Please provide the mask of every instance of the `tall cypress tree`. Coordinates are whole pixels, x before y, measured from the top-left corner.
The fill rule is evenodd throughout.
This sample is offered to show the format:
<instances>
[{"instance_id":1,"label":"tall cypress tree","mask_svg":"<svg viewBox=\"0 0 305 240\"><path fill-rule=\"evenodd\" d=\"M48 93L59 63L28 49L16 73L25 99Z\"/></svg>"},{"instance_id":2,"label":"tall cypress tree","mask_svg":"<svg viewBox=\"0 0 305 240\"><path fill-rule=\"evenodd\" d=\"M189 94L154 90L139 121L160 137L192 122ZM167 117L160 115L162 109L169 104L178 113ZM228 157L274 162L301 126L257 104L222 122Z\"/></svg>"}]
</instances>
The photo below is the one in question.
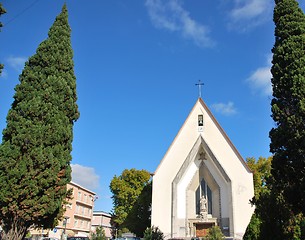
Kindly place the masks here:
<instances>
[{"instance_id":1,"label":"tall cypress tree","mask_svg":"<svg viewBox=\"0 0 305 240\"><path fill-rule=\"evenodd\" d=\"M4 231L4 239L17 240L25 236L27 229L31 226L42 226L46 228L53 227L57 219L63 215L63 204L69 193L66 188L66 184L71 181L71 170L70 166L73 134L73 125L79 116L78 108L76 102L76 79L74 73L73 55L70 38L71 30L68 23L68 12L65 4L48 33L48 38L39 45L36 52L26 63L24 69L19 77L20 83L16 86L13 104L7 115L7 127L4 129L2 143L0 147L0 214L1 224Z\"/></svg>"},{"instance_id":2,"label":"tall cypress tree","mask_svg":"<svg viewBox=\"0 0 305 240\"><path fill-rule=\"evenodd\" d=\"M275 30L275 43L272 50L273 54L273 65L271 71L273 76L272 81L273 86L272 113L272 117L275 123L275 127L270 132L271 143L270 146L270 151L274 154L272 164L272 173L273 177L272 186L273 191L283 195L286 202L295 214L301 212L305 215L305 115L305 16L296 0L275 0L274 16Z\"/></svg>"}]
</instances>

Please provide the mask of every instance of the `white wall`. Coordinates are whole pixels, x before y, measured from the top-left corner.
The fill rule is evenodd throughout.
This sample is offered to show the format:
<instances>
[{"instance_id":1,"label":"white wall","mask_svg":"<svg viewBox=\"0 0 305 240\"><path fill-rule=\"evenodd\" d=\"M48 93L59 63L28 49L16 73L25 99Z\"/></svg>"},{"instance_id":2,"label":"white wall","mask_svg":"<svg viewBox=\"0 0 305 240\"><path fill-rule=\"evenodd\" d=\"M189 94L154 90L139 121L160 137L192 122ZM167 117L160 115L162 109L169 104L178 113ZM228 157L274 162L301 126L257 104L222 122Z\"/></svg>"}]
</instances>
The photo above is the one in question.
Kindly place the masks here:
<instances>
[{"instance_id":1,"label":"white wall","mask_svg":"<svg viewBox=\"0 0 305 240\"><path fill-rule=\"evenodd\" d=\"M235 233L244 233L253 212L249 202L254 193L253 186L252 174L249 170L237 151L224 132L205 105L202 100L198 100L192 110L167 152L156 171L153 180L152 211L152 225L158 226L166 236L171 233L172 197L172 182L196 141L200 135L197 124L198 114L204 114L204 124L202 136L219 162L225 172L231 181L231 189L226 190L222 189L221 195L222 199L222 218L227 216L232 219L231 230ZM185 193L186 185L190 180L195 171L195 164L192 164L182 178L177 188L179 199L177 205L179 210L177 217L181 218L185 217ZM215 167L209 166L211 173L215 172L215 179L219 185L225 183L217 173ZM226 202L233 205L233 213L224 207ZM231 196L227 200L225 196Z\"/></svg>"}]
</instances>

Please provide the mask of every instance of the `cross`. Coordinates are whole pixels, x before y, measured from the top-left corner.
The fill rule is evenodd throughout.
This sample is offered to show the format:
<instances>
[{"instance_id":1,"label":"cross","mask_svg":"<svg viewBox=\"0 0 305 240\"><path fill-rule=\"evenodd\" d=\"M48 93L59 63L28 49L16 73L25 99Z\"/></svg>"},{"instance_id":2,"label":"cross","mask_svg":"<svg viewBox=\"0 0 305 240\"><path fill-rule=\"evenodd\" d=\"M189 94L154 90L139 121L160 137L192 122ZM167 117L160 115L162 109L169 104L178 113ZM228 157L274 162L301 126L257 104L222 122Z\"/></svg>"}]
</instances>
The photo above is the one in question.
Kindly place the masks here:
<instances>
[{"instance_id":1,"label":"cross","mask_svg":"<svg viewBox=\"0 0 305 240\"><path fill-rule=\"evenodd\" d=\"M199 98L201 98L201 86L205 85L203 84L205 83L201 83L201 80L198 80L198 83L194 85L198 86L199 90Z\"/></svg>"}]
</instances>

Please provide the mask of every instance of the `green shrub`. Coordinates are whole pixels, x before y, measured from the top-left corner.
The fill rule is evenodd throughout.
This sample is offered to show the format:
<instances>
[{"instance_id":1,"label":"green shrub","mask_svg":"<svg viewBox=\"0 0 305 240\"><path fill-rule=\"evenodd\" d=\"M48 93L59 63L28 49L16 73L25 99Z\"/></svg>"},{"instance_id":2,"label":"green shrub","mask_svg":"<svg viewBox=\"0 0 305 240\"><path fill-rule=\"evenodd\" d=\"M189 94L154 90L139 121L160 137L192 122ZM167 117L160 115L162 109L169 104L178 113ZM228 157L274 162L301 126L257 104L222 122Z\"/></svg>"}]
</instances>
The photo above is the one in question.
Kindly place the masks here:
<instances>
[{"instance_id":1,"label":"green shrub","mask_svg":"<svg viewBox=\"0 0 305 240\"><path fill-rule=\"evenodd\" d=\"M220 240L224 239L224 236L222 232L221 233L221 229L217 226L215 226L211 227L208 231L208 233L204 239L207 240Z\"/></svg>"},{"instance_id":2,"label":"green shrub","mask_svg":"<svg viewBox=\"0 0 305 240\"><path fill-rule=\"evenodd\" d=\"M98 226L96 229L96 232L95 233L91 233L91 238L89 239L94 240L105 240L107 239L105 233L104 228L103 230L102 226Z\"/></svg>"},{"instance_id":3,"label":"green shrub","mask_svg":"<svg viewBox=\"0 0 305 240\"><path fill-rule=\"evenodd\" d=\"M164 235L163 232L157 227L153 226L148 228L147 228L144 233L144 240L162 240L164 239Z\"/></svg>"}]
</instances>

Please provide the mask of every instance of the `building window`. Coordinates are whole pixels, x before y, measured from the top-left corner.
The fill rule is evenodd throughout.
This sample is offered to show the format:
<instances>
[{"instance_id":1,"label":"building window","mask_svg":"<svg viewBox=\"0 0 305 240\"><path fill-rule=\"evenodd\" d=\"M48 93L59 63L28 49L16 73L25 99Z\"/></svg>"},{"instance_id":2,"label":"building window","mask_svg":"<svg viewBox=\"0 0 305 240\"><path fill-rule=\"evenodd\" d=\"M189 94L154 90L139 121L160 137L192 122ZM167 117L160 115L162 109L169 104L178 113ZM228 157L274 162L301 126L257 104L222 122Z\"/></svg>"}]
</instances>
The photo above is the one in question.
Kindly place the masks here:
<instances>
[{"instance_id":1,"label":"building window","mask_svg":"<svg viewBox=\"0 0 305 240\"><path fill-rule=\"evenodd\" d=\"M79 190L78 195L78 200L81 200L81 192Z\"/></svg>"},{"instance_id":2,"label":"building window","mask_svg":"<svg viewBox=\"0 0 305 240\"><path fill-rule=\"evenodd\" d=\"M74 223L74 227L77 227L78 225L78 220L75 220Z\"/></svg>"},{"instance_id":3,"label":"building window","mask_svg":"<svg viewBox=\"0 0 305 240\"><path fill-rule=\"evenodd\" d=\"M84 202L87 202L87 196L88 195L84 194Z\"/></svg>"},{"instance_id":4,"label":"building window","mask_svg":"<svg viewBox=\"0 0 305 240\"><path fill-rule=\"evenodd\" d=\"M203 115L198 115L198 126L203 126Z\"/></svg>"},{"instance_id":5,"label":"building window","mask_svg":"<svg viewBox=\"0 0 305 240\"><path fill-rule=\"evenodd\" d=\"M200 214L200 199L203 195L207 201L207 204L208 214L212 214L212 192L210 188L207 184L203 178L200 183L200 185L196 190L195 194L196 208L196 214Z\"/></svg>"}]
</instances>

